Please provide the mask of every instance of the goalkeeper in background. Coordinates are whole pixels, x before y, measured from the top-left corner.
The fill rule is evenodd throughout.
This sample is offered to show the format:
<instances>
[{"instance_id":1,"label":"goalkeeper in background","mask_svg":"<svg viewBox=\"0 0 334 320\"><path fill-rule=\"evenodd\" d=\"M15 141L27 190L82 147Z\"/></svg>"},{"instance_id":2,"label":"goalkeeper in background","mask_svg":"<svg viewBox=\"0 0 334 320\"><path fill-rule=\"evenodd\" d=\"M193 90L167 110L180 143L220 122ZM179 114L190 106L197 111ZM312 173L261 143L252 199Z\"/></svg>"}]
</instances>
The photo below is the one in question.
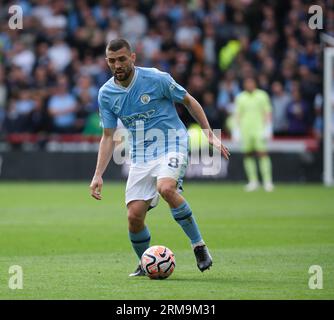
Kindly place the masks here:
<instances>
[{"instance_id":1,"label":"goalkeeper in background","mask_svg":"<svg viewBox=\"0 0 334 320\"><path fill-rule=\"evenodd\" d=\"M272 138L272 130L271 105L269 95L264 91L257 88L257 84L255 78L251 77L247 77L244 81L244 91L239 94L236 99L236 110L235 127L232 133L232 138L236 141L242 140L242 151L244 155L244 167L248 181L248 183L245 187L245 191L254 191L259 188L259 183L255 155L259 160L259 166L263 184L265 191L269 192L273 191L274 187L272 181L272 170L271 161L267 152L267 141Z\"/></svg>"}]
</instances>

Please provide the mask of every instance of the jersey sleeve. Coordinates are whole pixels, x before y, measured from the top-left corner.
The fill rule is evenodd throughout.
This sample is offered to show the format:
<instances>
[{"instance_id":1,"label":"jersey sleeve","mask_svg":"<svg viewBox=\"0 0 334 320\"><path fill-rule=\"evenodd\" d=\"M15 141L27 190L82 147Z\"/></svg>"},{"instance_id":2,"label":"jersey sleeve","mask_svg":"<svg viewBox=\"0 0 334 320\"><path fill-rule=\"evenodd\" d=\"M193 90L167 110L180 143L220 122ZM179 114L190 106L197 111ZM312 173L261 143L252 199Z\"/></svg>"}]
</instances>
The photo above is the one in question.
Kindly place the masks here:
<instances>
[{"instance_id":1,"label":"jersey sleeve","mask_svg":"<svg viewBox=\"0 0 334 320\"><path fill-rule=\"evenodd\" d=\"M187 91L172 78L168 73L162 72L160 77L160 81L162 93L165 97L172 100L172 101L182 103Z\"/></svg>"},{"instance_id":2,"label":"jersey sleeve","mask_svg":"<svg viewBox=\"0 0 334 320\"><path fill-rule=\"evenodd\" d=\"M115 114L108 107L108 101L103 93L104 92L100 90L98 96L98 102L100 119L100 123L102 128L116 128L117 126L117 118Z\"/></svg>"}]
</instances>

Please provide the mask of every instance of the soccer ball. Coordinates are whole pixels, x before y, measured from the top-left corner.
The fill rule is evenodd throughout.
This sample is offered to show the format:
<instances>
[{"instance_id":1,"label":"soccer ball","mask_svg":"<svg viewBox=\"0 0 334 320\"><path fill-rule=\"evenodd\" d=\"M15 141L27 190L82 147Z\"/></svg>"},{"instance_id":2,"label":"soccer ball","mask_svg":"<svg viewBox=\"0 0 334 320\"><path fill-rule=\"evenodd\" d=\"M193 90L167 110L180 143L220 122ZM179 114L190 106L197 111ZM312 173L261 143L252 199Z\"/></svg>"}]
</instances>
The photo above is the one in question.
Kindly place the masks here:
<instances>
[{"instance_id":1,"label":"soccer ball","mask_svg":"<svg viewBox=\"0 0 334 320\"><path fill-rule=\"evenodd\" d=\"M172 251L166 247L161 245L157 245L149 248L144 252L141 258L141 266L144 271L149 278L154 279L164 279L170 276L173 272L175 268L175 260L174 255Z\"/></svg>"}]
</instances>

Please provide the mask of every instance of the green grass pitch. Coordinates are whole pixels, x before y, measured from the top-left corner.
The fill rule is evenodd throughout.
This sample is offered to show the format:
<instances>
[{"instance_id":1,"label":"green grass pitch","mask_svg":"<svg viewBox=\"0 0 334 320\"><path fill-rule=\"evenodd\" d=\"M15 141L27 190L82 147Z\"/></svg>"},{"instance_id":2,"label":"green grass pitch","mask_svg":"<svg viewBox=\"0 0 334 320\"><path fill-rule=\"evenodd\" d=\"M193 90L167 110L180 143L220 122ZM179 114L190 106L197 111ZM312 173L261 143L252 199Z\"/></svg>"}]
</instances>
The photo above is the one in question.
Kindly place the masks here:
<instances>
[{"instance_id":1,"label":"green grass pitch","mask_svg":"<svg viewBox=\"0 0 334 320\"><path fill-rule=\"evenodd\" d=\"M176 268L170 279L159 281L151 280L145 277L128 279L128 273L134 270L138 262L128 241L126 211L124 204L124 183L105 183L102 202L96 201L89 196L88 183L10 183L0 182L0 299L308 299L334 299L334 191L318 185L278 185L275 192L269 194L261 191L249 194L243 193L241 184L225 184L185 183L184 195L191 205L202 233L211 251L214 261L213 267L209 271L202 273L198 271L188 240L181 229L174 221L167 206L163 201L148 214L147 221L152 237L151 244L164 244L174 251L176 259ZM20 265L23 270L23 289L12 290L8 286L10 265ZM311 265L320 265L323 272L323 289L311 290L308 285L311 276L308 272Z\"/></svg>"}]
</instances>

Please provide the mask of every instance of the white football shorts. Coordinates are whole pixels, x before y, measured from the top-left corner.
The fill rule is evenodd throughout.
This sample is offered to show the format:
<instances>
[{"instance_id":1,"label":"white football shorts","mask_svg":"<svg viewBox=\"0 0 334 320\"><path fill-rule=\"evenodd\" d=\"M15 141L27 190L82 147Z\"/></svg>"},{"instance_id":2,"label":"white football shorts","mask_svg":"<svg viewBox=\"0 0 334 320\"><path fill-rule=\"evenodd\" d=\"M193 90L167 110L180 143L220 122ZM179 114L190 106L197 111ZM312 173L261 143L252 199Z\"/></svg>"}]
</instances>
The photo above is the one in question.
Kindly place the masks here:
<instances>
[{"instance_id":1,"label":"white football shorts","mask_svg":"<svg viewBox=\"0 0 334 320\"><path fill-rule=\"evenodd\" d=\"M135 200L150 200L158 196L157 185L157 180L164 178L173 178L177 183L178 190L182 192L182 180L185 174L188 163L188 156L183 153L171 152L151 161L144 163L135 163L130 166L125 195L125 200L126 204Z\"/></svg>"}]
</instances>

